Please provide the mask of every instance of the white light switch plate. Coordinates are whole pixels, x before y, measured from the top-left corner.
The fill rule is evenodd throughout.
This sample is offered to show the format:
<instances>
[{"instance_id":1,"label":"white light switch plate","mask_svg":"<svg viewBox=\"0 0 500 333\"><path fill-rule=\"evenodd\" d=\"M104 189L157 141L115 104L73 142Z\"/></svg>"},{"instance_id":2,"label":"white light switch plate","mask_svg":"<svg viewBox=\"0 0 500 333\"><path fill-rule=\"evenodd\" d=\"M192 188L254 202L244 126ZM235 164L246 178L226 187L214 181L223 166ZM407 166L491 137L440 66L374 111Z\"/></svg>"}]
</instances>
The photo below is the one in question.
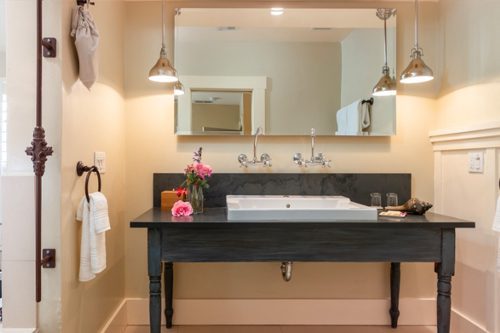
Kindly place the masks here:
<instances>
[{"instance_id":1,"label":"white light switch plate","mask_svg":"<svg viewBox=\"0 0 500 333\"><path fill-rule=\"evenodd\" d=\"M106 156L105 152L95 152L94 155L94 164L98 169L99 173L104 174L106 171Z\"/></svg>"},{"instance_id":2,"label":"white light switch plate","mask_svg":"<svg viewBox=\"0 0 500 333\"><path fill-rule=\"evenodd\" d=\"M482 152L469 152L468 156L469 158L469 173L483 173L484 169L484 153Z\"/></svg>"}]
</instances>

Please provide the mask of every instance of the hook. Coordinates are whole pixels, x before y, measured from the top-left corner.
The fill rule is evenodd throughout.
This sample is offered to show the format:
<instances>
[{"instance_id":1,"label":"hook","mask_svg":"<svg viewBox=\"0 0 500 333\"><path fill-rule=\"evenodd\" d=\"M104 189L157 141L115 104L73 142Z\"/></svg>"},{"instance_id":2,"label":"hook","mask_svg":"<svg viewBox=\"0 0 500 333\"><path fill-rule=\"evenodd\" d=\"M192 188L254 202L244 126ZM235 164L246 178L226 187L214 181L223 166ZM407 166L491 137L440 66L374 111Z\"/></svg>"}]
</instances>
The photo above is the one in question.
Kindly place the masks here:
<instances>
[{"instance_id":1,"label":"hook","mask_svg":"<svg viewBox=\"0 0 500 333\"><path fill-rule=\"evenodd\" d=\"M89 194L88 187L90 176L92 172L96 173L98 180L98 190L100 193L101 189L101 177L97 167L93 166L89 167L84 165L83 162L79 161L76 167L76 171L78 176L82 176L84 172L87 172L87 174L85 182L85 195L88 203L89 201L90 203L90 198Z\"/></svg>"},{"instance_id":2,"label":"hook","mask_svg":"<svg viewBox=\"0 0 500 333\"><path fill-rule=\"evenodd\" d=\"M372 96L371 98L366 100L362 100L362 104L369 103L371 105L373 105L374 101L374 99Z\"/></svg>"},{"instance_id":3,"label":"hook","mask_svg":"<svg viewBox=\"0 0 500 333\"><path fill-rule=\"evenodd\" d=\"M87 4L88 5L95 5L95 2L93 2L89 0L76 0L77 5L79 6L83 6Z\"/></svg>"}]
</instances>

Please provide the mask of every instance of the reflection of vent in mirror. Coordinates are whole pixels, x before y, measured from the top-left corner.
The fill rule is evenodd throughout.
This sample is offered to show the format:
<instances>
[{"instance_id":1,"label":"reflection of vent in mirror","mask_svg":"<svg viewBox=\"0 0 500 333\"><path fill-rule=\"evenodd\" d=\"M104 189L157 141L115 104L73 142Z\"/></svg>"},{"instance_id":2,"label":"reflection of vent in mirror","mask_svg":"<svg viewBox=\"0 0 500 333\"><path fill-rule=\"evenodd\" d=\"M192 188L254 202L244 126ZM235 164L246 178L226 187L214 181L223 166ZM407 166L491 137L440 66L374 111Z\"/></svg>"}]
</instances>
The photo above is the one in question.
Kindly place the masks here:
<instances>
[{"instance_id":1,"label":"reflection of vent in mirror","mask_svg":"<svg viewBox=\"0 0 500 333\"><path fill-rule=\"evenodd\" d=\"M238 29L234 26L222 26L217 28L218 31L233 31Z\"/></svg>"},{"instance_id":2,"label":"reflection of vent in mirror","mask_svg":"<svg viewBox=\"0 0 500 333\"><path fill-rule=\"evenodd\" d=\"M313 27L312 30L315 31L329 31L333 29L330 27Z\"/></svg>"}]
</instances>

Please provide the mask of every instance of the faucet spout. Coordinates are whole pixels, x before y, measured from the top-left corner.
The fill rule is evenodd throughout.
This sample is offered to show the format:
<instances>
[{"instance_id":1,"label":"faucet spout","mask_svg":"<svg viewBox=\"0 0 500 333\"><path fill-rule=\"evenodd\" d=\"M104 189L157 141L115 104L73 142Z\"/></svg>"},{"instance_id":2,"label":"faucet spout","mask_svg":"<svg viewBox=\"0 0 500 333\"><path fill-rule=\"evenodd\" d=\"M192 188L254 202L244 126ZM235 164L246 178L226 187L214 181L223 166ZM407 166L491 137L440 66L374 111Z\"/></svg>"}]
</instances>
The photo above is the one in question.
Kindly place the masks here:
<instances>
[{"instance_id":1,"label":"faucet spout","mask_svg":"<svg viewBox=\"0 0 500 333\"><path fill-rule=\"evenodd\" d=\"M257 148L258 136L262 134L262 127L258 127L255 133L254 137L253 154L253 160L256 161L257 159Z\"/></svg>"}]
</instances>

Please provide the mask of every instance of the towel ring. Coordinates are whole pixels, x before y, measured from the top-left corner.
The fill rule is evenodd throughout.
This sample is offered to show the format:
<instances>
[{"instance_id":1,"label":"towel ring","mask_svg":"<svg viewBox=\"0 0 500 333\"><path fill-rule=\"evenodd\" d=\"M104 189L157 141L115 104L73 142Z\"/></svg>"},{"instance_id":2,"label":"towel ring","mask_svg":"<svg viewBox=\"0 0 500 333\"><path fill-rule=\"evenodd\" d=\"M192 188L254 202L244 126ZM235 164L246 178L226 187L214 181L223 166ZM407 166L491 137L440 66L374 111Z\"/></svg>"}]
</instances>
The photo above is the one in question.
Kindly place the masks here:
<instances>
[{"instance_id":1,"label":"towel ring","mask_svg":"<svg viewBox=\"0 0 500 333\"><path fill-rule=\"evenodd\" d=\"M90 176L93 172L96 173L98 181L98 190L100 193L101 189L101 177L97 167L93 166L89 167L84 165L83 162L79 161L76 167L76 171L78 176L82 176L84 172L87 172L85 183L85 195L88 202L90 202L89 190L88 189L89 182Z\"/></svg>"}]
</instances>

